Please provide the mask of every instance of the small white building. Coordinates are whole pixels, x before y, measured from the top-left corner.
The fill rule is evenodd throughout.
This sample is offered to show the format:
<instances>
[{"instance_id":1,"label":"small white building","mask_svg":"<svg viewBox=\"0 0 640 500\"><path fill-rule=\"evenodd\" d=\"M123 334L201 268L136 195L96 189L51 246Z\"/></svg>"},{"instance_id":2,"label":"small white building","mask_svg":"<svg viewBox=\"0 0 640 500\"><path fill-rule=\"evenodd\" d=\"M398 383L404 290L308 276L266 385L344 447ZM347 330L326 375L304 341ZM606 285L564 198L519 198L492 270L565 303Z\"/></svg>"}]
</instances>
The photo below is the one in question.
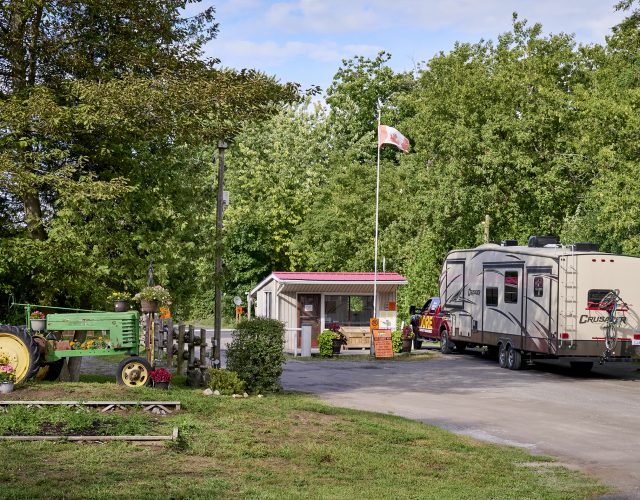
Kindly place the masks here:
<instances>
[{"instance_id":1,"label":"small white building","mask_svg":"<svg viewBox=\"0 0 640 500\"><path fill-rule=\"evenodd\" d=\"M317 347L317 335L331 323L336 322L343 326L356 326L369 327L369 321L373 316L374 273L366 272L273 272L248 293L248 303L256 304L255 315L279 320L285 323L286 335L286 351L293 351L300 343L299 335L303 325L312 325L312 347ZM397 325L396 293L398 286L407 284L407 280L401 274L385 272L377 274L377 302L381 327L395 329Z\"/></svg>"}]
</instances>

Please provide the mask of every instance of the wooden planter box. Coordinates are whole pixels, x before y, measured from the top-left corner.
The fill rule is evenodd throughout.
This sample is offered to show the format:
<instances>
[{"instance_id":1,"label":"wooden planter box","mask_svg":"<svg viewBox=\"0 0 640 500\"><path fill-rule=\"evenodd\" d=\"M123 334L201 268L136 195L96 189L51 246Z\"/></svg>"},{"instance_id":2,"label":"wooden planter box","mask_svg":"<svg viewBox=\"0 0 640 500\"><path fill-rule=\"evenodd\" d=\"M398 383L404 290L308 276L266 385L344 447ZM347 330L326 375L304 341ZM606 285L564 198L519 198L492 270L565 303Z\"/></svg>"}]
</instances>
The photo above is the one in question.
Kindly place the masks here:
<instances>
[{"instance_id":1,"label":"wooden planter box","mask_svg":"<svg viewBox=\"0 0 640 500\"><path fill-rule=\"evenodd\" d=\"M347 340L347 341L343 348L348 349L357 348L361 349L366 348L370 348L371 340L371 335L369 327L356 327L344 326L340 328L340 332L344 334Z\"/></svg>"}]
</instances>

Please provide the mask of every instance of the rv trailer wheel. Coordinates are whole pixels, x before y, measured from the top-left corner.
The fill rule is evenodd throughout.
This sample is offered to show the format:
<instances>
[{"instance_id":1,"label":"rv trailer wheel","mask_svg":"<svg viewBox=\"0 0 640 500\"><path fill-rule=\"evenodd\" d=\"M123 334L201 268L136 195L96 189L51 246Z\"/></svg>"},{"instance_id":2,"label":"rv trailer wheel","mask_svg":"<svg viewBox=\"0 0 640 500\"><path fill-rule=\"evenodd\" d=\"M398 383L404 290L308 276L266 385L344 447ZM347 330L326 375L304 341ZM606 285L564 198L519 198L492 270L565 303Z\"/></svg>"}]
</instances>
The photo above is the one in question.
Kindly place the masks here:
<instances>
[{"instance_id":1,"label":"rv trailer wheel","mask_svg":"<svg viewBox=\"0 0 640 500\"><path fill-rule=\"evenodd\" d=\"M444 354L450 354L452 353L452 349L451 344L448 337L448 333L445 327L441 332L441 352Z\"/></svg>"},{"instance_id":2,"label":"rv trailer wheel","mask_svg":"<svg viewBox=\"0 0 640 500\"><path fill-rule=\"evenodd\" d=\"M499 346L498 358L499 366L502 368L507 368L507 359L508 347L506 344L502 343Z\"/></svg>"},{"instance_id":3,"label":"rv trailer wheel","mask_svg":"<svg viewBox=\"0 0 640 500\"><path fill-rule=\"evenodd\" d=\"M511 370L520 370L522 366L522 356L519 350L513 349L515 348L510 347L507 352L507 367Z\"/></svg>"}]
</instances>

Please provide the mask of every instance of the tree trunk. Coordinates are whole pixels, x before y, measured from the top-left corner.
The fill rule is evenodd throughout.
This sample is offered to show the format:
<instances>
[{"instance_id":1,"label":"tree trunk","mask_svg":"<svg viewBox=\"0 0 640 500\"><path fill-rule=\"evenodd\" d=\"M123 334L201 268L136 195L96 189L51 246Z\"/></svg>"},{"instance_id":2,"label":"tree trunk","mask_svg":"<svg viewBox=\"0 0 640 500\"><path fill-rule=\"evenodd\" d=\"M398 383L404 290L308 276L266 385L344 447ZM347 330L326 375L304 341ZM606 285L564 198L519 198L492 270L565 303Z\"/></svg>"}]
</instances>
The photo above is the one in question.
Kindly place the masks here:
<instances>
[{"instance_id":1,"label":"tree trunk","mask_svg":"<svg viewBox=\"0 0 640 500\"><path fill-rule=\"evenodd\" d=\"M71 382L79 382L80 370L82 361L82 357L74 357L72 358L67 358L61 372L59 379L60 381ZM74 340L80 342L85 342L87 335L87 331L80 331L75 334Z\"/></svg>"}]
</instances>

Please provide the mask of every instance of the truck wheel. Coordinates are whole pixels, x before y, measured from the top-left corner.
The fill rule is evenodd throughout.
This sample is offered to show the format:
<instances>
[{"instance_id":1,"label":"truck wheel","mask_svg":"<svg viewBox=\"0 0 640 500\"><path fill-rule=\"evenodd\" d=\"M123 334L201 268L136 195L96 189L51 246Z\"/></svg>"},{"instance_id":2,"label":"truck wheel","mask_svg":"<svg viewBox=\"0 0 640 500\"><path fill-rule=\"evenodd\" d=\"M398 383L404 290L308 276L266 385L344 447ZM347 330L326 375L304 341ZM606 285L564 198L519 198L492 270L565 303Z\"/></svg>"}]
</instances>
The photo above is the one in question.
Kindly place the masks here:
<instances>
[{"instance_id":1,"label":"truck wheel","mask_svg":"<svg viewBox=\"0 0 640 500\"><path fill-rule=\"evenodd\" d=\"M572 370L575 374L582 375L586 375L592 370L593 366L593 362L581 362L573 361L569 363Z\"/></svg>"},{"instance_id":2,"label":"truck wheel","mask_svg":"<svg viewBox=\"0 0 640 500\"><path fill-rule=\"evenodd\" d=\"M449 340L448 333L446 329L446 328L441 331L441 352L444 354L451 354L452 352L452 348L451 343Z\"/></svg>"},{"instance_id":3,"label":"truck wheel","mask_svg":"<svg viewBox=\"0 0 640 500\"><path fill-rule=\"evenodd\" d=\"M413 342L413 346L414 350L420 350L422 346L422 342L423 341L414 339Z\"/></svg>"},{"instance_id":4,"label":"truck wheel","mask_svg":"<svg viewBox=\"0 0 640 500\"><path fill-rule=\"evenodd\" d=\"M22 329L14 326L0 325L0 354L8 358L10 364L15 370L16 384L34 377L39 369L39 354L38 347L31 336Z\"/></svg>"},{"instance_id":5,"label":"truck wheel","mask_svg":"<svg viewBox=\"0 0 640 500\"><path fill-rule=\"evenodd\" d=\"M461 354L465 352L467 347L467 343L465 342L453 342L455 346L456 351Z\"/></svg>"},{"instance_id":6,"label":"truck wheel","mask_svg":"<svg viewBox=\"0 0 640 500\"><path fill-rule=\"evenodd\" d=\"M508 352L509 348L506 344L502 343L499 345L498 358L498 362L500 367L503 368L507 368L507 364Z\"/></svg>"},{"instance_id":7,"label":"truck wheel","mask_svg":"<svg viewBox=\"0 0 640 500\"><path fill-rule=\"evenodd\" d=\"M507 368L511 370L520 370L522 366L522 356L519 350L510 347L507 352Z\"/></svg>"}]
</instances>

